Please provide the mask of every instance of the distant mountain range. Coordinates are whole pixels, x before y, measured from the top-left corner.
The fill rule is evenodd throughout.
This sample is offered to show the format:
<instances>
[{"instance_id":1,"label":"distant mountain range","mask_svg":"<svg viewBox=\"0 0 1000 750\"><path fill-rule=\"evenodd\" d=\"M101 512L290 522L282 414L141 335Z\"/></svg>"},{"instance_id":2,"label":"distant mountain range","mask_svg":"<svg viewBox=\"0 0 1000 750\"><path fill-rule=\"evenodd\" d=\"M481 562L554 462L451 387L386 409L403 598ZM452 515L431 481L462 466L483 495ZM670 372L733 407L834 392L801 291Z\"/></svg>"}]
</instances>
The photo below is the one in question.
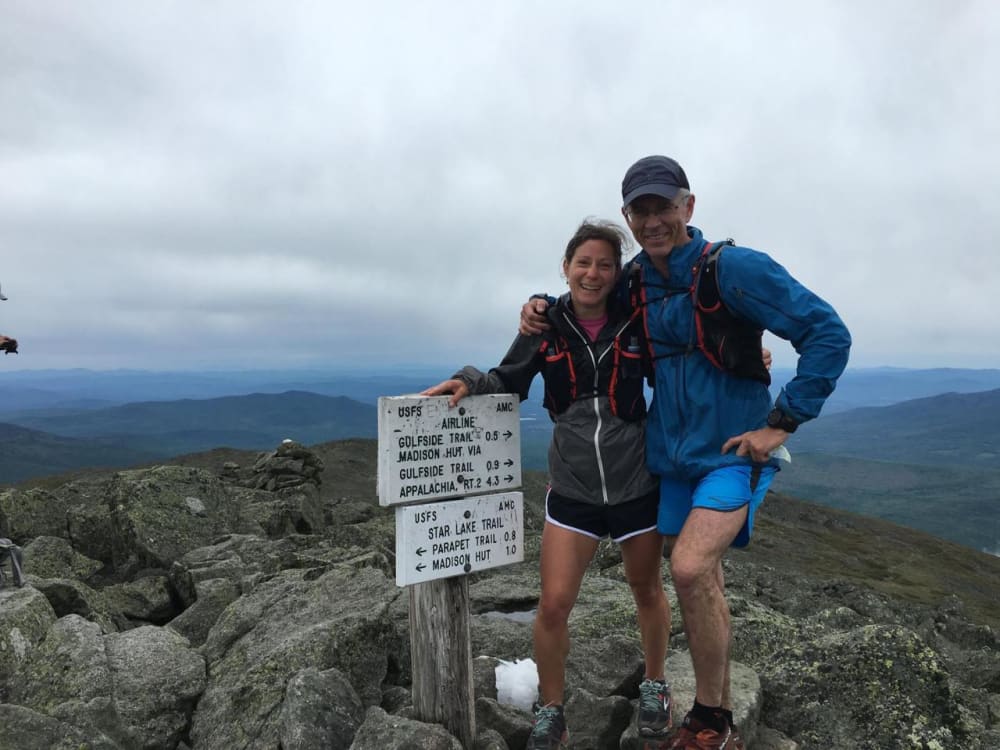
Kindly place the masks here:
<instances>
[{"instance_id":1,"label":"distant mountain range","mask_svg":"<svg viewBox=\"0 0 1000 750\"><path fill-rule=\"evenodd\" d=\"M788 442L791 451L819 452L868 459L917 464L970 466L979 468L1000 469L1000 389L977 393L948 393L877 408L863 408L822 417L801 427Z\"/></svg>"},{"instance_id":2,"label":"distant mountain range","mask_svg":"<svg viewBox=\"0 0 1000 750\"><path fill-rule=\"evenodd\" d=\"M64 371L0 373L0 423L0 468L0 484L92 467L124 467L217 448L267 450L288 436L308 445L351 437L377 436L376 400L379 396L415 393L450 373L410 371L374 375L282 372L262 373L168 373ZM780 491L840 508L901 523L977 549L1000 552L1000 370L897 370L887 368L846 373L820 419L805 425L788 442L794 460L775 482ZM521 408L523 468L544 470L551 426L537 387ZM976 392L926 393L949 384L954 392L984 386ZM257 385L266 390L233 396L231 391ZM837 412L835 398L861 407ZM792 372L774 372L776 384L787 382ZM269 390L292 382L304 386L274 393ZM116 400L140 393L145 397L125 404Z\"/></svg>"},{"instance_id":3,"label":"distant mountain range","mask_svg":"<svg viewBox=\"0 0 1000 750\"><path fill-rule=\"evenodd\" d=\"M969 393L1000 389L1000 370L944 368L915 370L910 369L882 367L878 368L848 369L838 381L836 389L823 407L823 413L827 415L863 407L886 406L904 401L924 398L946 393ZM774 396L782 386L794 377L794 370L779 368L772 371L773 389Z\"/></svg>"},{"instance_id":4,"label":"distant mountain range","mask_svg":"<svg viewBox=\"0 0 1000 750\"><path fill-rule=\"evenodd\" d=\"M121 467L219 447L263 450L272 448L287 437L308 444L351 437L375 437L377 433L376 407L344 397L332 397L298 391L277 394L255 394L198 400L142 402L90 410L51 410L43 413L29 412L14 416L18 424L0 424L0 482L8 483L87 466Z\"/></svg>"}]
</instances>

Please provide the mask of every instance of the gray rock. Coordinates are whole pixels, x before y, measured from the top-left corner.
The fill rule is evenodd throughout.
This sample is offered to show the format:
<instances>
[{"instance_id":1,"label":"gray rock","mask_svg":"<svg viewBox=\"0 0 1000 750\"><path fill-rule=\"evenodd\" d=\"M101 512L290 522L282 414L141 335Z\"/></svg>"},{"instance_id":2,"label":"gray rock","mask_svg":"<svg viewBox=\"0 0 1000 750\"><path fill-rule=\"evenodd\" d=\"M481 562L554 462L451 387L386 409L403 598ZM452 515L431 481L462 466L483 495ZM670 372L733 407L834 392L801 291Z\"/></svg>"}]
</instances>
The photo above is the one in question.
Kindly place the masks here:
<instances>
[{"instance_id":1,"label":"gray rock","mask_svg":"<svg viewBox=\"0 0 1000 750\"><path fill-rule=\"evenodd\" d=\"M168 629L151 626L145 626L125 633L111 634L104 639L114 692L115 706L125 732L131 739L131 747L153 750L175 747L187 729L196 702L206 686L206 670L204 658L191 648L186 639Z\"/></svg>"},{"instance_id":2,"label":"gray rock","mask_svg":"<svg viewBox=\"0 0 1000 750\"><path fill-rule=\"evenodd\" d=\"M212 627L226 607L239 598L241 592L238 583L226 578L214 578L200 581L196 584L197 598L188 608L167 623L167 627L186 637L193 647L198 647L204 643Z\"/></svg>"},{"instance_id":3,"label":"gray rock","mask_svg":"<svg viewBox=\"0 0 1000 750\"><path fill-rule=\"evenodd\" d=\"M96 590L77 580L70 578L34 578L34 585L49 601L57 617L76 614L99 625L103 633L109 633L128 628L129 624L124 615L115 609L102 592Z\"/></svg>"},{"instance_id":4,"label":"gray rock","mask_svg":"<svg viewBox=\"0 0 1000 750\"><path fill-rule=\"evenodd\" d=\"M532 717L530 713L518 708L501 704L489 698L477 698L475 702L475 709L477 732L492 730L498 733L510 748L523 748L526 744L531 731Z\"/></svg>"},{"instance_id":5,"label":"gray rock","mask_svg":"<svg viewBox=\"0 0 1000 750\"><path fill-rule=\"evenodd\" d=\"M173 591L169 578L166 574L144 576L135 580L106 587L102 592L112 608L132 621L157 624L163 624L171 620L178 614Z\"/></svg>"},{"instance_id":6,"label":"gray rock","mask_svg":"<svg viewBox=\"0 0 1000 750\"><path fill-rule=\"evenodd\" d=\"M30 584L22 588L8 589L0 589L0 702L11 677L23 663L45 638L50 627L56 621L57 617L47 598Z\"/></svg>"},{"instance_id":7,"label":"gray rock","mask_svg":"<svg viewBox=\"0 0 1000 750\"><path fill-rule=\"evenodd\" d=\"M84 580L102 568L102 563L78 552L65 538L44 535L37 537L25 546L24 551L26 559L30 560L30 575L45 578L73 578Z\"/></svg>"},{"instance_id":8,"label":"gray rock","mask_svg":"<svg viewBox=\"0 0 1000 750\"><path fill-rule=\"evenodd\" d=\"M397 748L409 750L462 750L461 742L442 727L388 714L377 706L372 706L368 711L350 746L350 750L384 750L388 748Z\"/></svg>"},{"instance_id":9,"label":"gray rock","mask_svg":"<svg viewBox=\"0 0 1000 750\"><path fill-rule=\"evenodd\" d=\"M762 720L771 727L795 727L790 737L805 747L867 746L881 748L899 747L900 737L906 737L910 747L976 747L957 735L959 712L945 671L937 655L911 631L895 626L869 625L852 631L830 633L777 651L761 676L765 697Z\"/></svg>"},{"instance_id":10,"label":"gray rock","mask_svg":"<svg viewBox=\"0 0 1000 750\"><path fill-rule=\"evenodd\" d=\"M282 750L313 750L318 747L327 750L348 750L365 716L365 711L360 699L345 676L337 668L321 671L308 668L297 673L289 680L279 718L279 742Z\"/></svg>"},{"instance_id":11,"label":"gray rock","mask_svg":"<svg viewBox=\"0 0 1000 750\"><path fill-rule=\"evenodd\" d=\"M180 559L186 552L207 545L222 534L252 531L260 528L246 517L243 508L218 478L205 470L174 466L161 466L148 469L120 472L115 475L108 488L108 498L112 528L112 554L116 570L125 570L127 566L169 568L173 561ZM200 516L190 512L188 500L193 497L198 499L205 508Z\"/></svg>"},{"instance_id":12,"label":"gray rock","mask_svg":"<svg viewBox=\"0 0 1000 750\"><path fill-rule=\"evenodd\" d=\"M396 685L389 685L383 688L380 707L388 713L399 713L404 709L412 705L412 689Z\"/></svg>"},{"instance_id":13,"label":"gray rock","mask_svg":"<svg viewBox=\"0 0 1000 750\"><path fill-rule=\"evenodd\" d=\"M301 570L283 571L262 582L227 608L212 629L202 649L209 662L210 680L196 712L190 734L195 748L229 748L275 744L282 728L278 719L287 681L301 670L312 667L321 670L337 668L347 676L365 705L374 705L381 701L381 684L387 673L388 653L398 651L400 636L387 613L388 603L399 596L398 589L379 572L369 569L351 572L336 568L312 580Z\"/></svg>"},{"instance_id":14,"label":"gray rock","mask_svg":"<svg viewBox=\"0 0 1000 750\"><path fill-rule=\"evenodd\" d=\"M54 494L46 490L36 488L25 490L11 489L0 492L0 516L4 521L4 527L0 536L11 538L18 542L40 536L63 536L66 532L66 513L62 503Z\"/></svg>"},{"instance_id":15,"label":"gray rock","mask_svg":"<svg viewBox=\"0 0 1000 750\"><path fill-rule=\"evenodd\" d=\"M76 727L88 735L104 736L128 747L129 739L114 704L115 689L100 626L75 615L68 615L57 620L48 631L45 639L18 668L10 681L9 702L24 706Z\"/></svg>"},{"instance_id":16,"label":"gray rock","mask_svg":"<svg viewBox=\"0 0 1000 750\"><path fill-rule=\"evenodd\" d=\"M497 700L496 668L500 662L498 658L482 655L473 659L473 668L472 673L474 693L476 697L484 697Z\"/></svg>"},{"instance_id":17,"label":"gray rock","mask_svg":"<svg viewBox=\"0 0 1000 750\"><path fill-rule=\"evenodd\" d=\"M487 729L478 731L475 741L474 750L511 750L498 731L491 729Z\"/></svg>"},{"instance_id":18,"label":"gray rock","mask_svg":"<svg viewBox=\"0 0 1000 750\"><path fill-rule=\"evenodd\" d=\"M598 698L584 689L569 689L565 707L565 714L574 750L618 750L621 744L621 738L633 716L633 708L628 699L618 695Z\"/></svg>"},{"instance_id":19,"label":"gray rock","mask_svg":"<svg viewBox=\"0 0 1000 750\"><path fill-rule=\"evenodd\" d=\"M126 746L114 742L100 732L84 730L72 725L22 706L0 703L0 747L4 750L80 750L84 748L88 750L127 750Z\"/></svg>"}]
</instances>

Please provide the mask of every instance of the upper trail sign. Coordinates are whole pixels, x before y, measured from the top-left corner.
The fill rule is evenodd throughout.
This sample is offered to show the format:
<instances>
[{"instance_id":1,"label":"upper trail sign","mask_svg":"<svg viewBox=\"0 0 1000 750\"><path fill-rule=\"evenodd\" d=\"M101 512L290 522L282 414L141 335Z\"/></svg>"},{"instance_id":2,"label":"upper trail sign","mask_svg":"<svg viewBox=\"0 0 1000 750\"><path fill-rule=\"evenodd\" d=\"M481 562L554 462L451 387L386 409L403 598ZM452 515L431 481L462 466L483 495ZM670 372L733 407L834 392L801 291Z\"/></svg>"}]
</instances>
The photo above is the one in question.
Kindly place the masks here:
<instances>
[{"instance_id":1,"label":"upper trail sign","mask_svg":"<svg viewBox=\"0 0 1000 750\"><path fill-rule=\"evenodd\" d=\"M492 394L465 398L455 407L448 407L449 396L433 397L406 396L380 398L378 402L378 492L380 505L385 506L502 491L519 487L521 483L519 404L517 396L509 394Z\"/></svg>"}]
</instances>

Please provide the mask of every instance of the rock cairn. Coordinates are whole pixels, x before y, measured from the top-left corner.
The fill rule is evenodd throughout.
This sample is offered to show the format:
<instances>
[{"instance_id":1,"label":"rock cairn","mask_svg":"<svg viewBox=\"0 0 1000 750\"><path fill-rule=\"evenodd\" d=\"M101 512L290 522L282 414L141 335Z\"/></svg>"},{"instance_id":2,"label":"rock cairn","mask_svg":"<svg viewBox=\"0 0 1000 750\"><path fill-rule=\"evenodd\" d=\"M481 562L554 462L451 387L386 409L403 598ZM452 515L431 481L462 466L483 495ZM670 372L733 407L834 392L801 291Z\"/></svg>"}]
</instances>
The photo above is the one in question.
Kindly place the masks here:
<instances>
[{"instance_id":1,"label":"rock cairn","mask_svg":"<svg viewBox=\"0 0 1000 750\"><path fill-rule=\"evenodd\" d=\"M311 484L317 487L321 484L321 474L324 468L323 462L315 453L296 441L286 439L273 451L262 453L257 459L252 469L252 475L249 485L254 488L275 491L307 484Z\"/></svg>"}]
</instances>

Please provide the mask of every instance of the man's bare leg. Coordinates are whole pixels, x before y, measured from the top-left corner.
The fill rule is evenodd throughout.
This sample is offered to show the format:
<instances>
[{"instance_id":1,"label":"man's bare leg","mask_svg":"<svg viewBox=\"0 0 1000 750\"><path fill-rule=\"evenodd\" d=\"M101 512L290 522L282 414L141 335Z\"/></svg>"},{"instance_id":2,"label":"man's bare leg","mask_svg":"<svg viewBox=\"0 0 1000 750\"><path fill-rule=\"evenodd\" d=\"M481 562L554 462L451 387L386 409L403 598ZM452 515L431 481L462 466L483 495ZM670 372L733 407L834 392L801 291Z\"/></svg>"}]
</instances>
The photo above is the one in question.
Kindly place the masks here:
<instances>
[{"instance_id":1,"label":"man's bare leg","mask_svg":"<svg viewBox=\"0 0 1000 750\"><path fill-rule=\"evenodd\" d=\"M683 614L696 681L696 700L706 706L721 706L726 689L731 635L728 606L725 599L721 569L722 557L746 520L748 509L744 507L736 511L723 512L700 508L692 509L673 549L671 571Z\"/></svg>"}]
</instances>

